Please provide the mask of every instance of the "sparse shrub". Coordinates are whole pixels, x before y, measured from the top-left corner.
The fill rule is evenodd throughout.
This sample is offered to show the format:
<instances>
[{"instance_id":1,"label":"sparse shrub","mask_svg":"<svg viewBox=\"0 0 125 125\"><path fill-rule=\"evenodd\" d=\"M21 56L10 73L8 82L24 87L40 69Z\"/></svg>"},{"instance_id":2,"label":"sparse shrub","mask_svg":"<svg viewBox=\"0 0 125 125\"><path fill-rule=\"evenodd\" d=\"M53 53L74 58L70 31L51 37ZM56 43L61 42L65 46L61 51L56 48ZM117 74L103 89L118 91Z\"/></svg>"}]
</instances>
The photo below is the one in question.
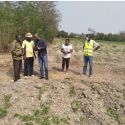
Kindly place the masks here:
<instances>
[{"instance_id":1,"label":"sparse shrub","mask_svg":"<svg viewBox=\"0 0 125 125\"><path fill-rule=\"evenodd\" d=\"M9 108L11 106L10 101L10 100L12 96L12 94L7 94L9 95L4 95L4 101L5 105L4 103L5 108Z\"/></svg>"},{"instance_id":2,"label":"sparse shrub","mask_svg":"<svg viewBox=\"0 0 125 125\"><path fill-rule=\"evenodd\" d=\"M108 114L117 121L119 122L119 116L116 110L110 107L108 107L107 110Z\"/></svg>"},{"instance_id":3,"label":"sparse shrub","mask_svg":"<svg viewBox=\"0 0 125 125\"><path fill-rule=\"evenodd\" d=\"M23 115L18 117L20 118L20 119L25 122L32 121L33 120L33 116L29 115Z\"/></svg>"},{"instance_id":4,"label":"sparse shrub","mask_svg":"<svg viewBox=\"0 0 125 125\"><path fill-rule=\"evenodd\" d=\"M33 123L31 122L27 122L22 125L33 125Z\"/></svg>"},{"instance_id":5,"label":"sparse shrub","mask_svg":"<svg viewBox=\"0 0 125 125\"><path fill-rule=\"evenodd\" d=\"M7 109L11 106L10 101L11 96L12 98L12 94L7 94L9 95L5 95L4 98L4 104L1 108L0 106L0 118L2 118L6 116L7 114Z\"/></svg>"},{"instance_id":6,"label":"sparse shrub","mask_svg":"<svg viewBox=\"0 0 125 125\"><path fill-rule=\"evenodd\" d=\"M48 106L42 105L39 110L38 108L34 113L34 116L47 115L47 113L50 111L50 107Z\"/></svg>"},{"instance_id":7,"label":"sparse shrub","mask_svg":"<svg viewBox=\"0 0 125 125\"><path fill-rule=\"evenodd\" d=\"M53 123L57 125L61 124L60 123L60 118L57 116L52 116L52 123Z\"/></svg>"},{"instance_id":8,"label":"sparse shrub","mask_svg":"<svg viewBox=\"0 0 125 125\"><path fill-rule=\"evenodd\" d=\"M70 97L72 97L76 96L76 92L74 86L71 86L70 89L69 93Z\"/></svg>"},{"instance_id":9,"label":"sparse shrub","mask_svg":"<svg viewBox=\"0 0 125 125\"><path fill-rule=\"evenodd\" d=\"M76 100L72 102L71 105L74 112L80 111L81 105L80 106L80 101Z\"/></svg>"},{"instance_id":10,"label":"sparse shrub","mask_svg":"<svg viewBox=\"0 0 125 125\"><path fill-rule=\"evenodd\" d=\"M0 107L0 118L2 118L6 116L7 114L7 109L4 107Z\"/></svg>"},{"instance_id":11,"label":"sparse shrub","mask_svg":"<svg viewBox=\"0 0 125 125\"><path fill-rule=\"evenodd\" d=\"M70 120L67 116L67 118L62 118L61 121L62 122L66 125L70 125L69 119Z\"/></svg>"}]
</instances>

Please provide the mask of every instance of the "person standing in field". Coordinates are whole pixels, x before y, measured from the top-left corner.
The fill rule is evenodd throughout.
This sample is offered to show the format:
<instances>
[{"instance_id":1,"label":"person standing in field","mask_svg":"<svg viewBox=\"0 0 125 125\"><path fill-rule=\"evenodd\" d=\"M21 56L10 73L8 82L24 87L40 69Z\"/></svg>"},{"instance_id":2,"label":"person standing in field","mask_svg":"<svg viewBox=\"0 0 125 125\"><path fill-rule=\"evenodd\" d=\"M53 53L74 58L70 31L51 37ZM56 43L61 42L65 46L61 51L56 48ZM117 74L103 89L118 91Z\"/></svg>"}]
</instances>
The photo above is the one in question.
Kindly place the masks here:
<instances>
[{"instance_id":1,"label":"person standing in field","mask_svg":"<svg viewBox=\"0 0 125 125\"><path fill-rule=\"evenodd\" d=\"M32 40L32 34L31 33L27 33L25 36L26 38L27 39L23 41L22 46L23 51L24 65L24 77L27 78L29 76L34 77L34 69L33 71L34 63L34 56L36 59L34 51L34 42Z\"/></svg>"},{"instance_id":2,"label":"person standing in field","mask_svg":"<svg viewBox=\"0 0 125 125\"><path fill-rule=\"evenodd\" d=\"M86 40L84 42L83 46L84 58L84 62L83 73L85 80L86 78L86 76L87 66L89 62L89 76L92 80L93 76L93 52L99 49L100 47L100 45L96 42L93 40L92 39L90 35L88 33L86 36Z\"/></svg>"},{"instance_id":3,"label":"person standing in field","mask_svg":"<svg viewBox=\"0 0 125 125\"><path fill-rule=\"evenodd\" d=\"M21 45L21 36L20 35L16 35L15 38L16 39L12 42L11 47L11 52L13 60L13 64L14 74L14 82L18 81L20 79L20 75L22 67L22 57L23 55Z\"/></svg>"},{"instance_id":4,"label":"person standing in field","mask_svg":"<svg viewBox=\"0 0 125 125\"><path fill-rule=\"evenodd\" d=\"M64 43L61 48L62 56L62 70L63 72L66 64L66 73L68 71L69 67L70 60L71 56L72 51L73 53L73 48L71 44L70 43L70 39L66 39L65 41L65 45Z\"/></svg>"},{"instance_id":5,"label":"person standing in field","mask_svg":"<svg viewBox=\"0 0 125 125\"><path fill-rule=\"evenodd\" d=\"M40 70L40 79L43 79L44 77L44 68L45 70L45 79L48 80L49 79L48 74L48 63L47 48L47 43L44 39L40 38L38 34L36 34L34 35L35 45L35 50L38 51L38 59Z\"/></svg>"}]
</instances>

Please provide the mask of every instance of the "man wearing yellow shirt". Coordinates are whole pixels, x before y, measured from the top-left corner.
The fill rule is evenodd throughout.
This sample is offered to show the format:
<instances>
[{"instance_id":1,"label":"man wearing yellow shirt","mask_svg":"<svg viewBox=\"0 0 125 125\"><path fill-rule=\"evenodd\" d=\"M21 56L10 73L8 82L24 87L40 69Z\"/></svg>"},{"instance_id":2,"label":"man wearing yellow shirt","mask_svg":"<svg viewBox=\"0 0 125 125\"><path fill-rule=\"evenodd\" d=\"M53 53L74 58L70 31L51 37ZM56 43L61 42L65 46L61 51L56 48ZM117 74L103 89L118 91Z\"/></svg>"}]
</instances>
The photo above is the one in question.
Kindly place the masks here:
<instances>
[{"instance_id":1,"label":"man wearing yellow shirt","mask_svg":"<svg viewBox=\"0 0 125 125\"><path fill-rule=\"evenodd\" d=\"M24 58L24 75L26 79L28 76L30 76L34 77L34 73L33 69L34 63L34 42L32 40L32 34L31 33L27 33L25 36L26 38L27 39L23 41L22 46Z\"/></svg>"}]
</instances>

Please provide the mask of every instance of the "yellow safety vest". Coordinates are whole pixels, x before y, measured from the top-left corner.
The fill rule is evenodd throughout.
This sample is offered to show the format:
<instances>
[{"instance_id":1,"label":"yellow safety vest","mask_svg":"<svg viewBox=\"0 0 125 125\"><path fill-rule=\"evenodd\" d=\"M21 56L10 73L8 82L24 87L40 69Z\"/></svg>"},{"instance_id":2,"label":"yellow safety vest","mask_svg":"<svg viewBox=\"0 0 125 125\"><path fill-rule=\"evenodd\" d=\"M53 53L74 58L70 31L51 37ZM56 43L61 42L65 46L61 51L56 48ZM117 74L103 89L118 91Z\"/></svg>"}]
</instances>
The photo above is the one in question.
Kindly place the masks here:
<instances>
[{"instance_id":1,"label":"yellow safety vest","mask_svg":"<svg viewBox=\"0 0 125 125\"><path fill-rule=\"evenodd\" d=\"M90 40L89 43L86 39L84 47L84 51L83 51L85 56L93 56L94 44L94 40Z\"/></svg>"}]
</instances>

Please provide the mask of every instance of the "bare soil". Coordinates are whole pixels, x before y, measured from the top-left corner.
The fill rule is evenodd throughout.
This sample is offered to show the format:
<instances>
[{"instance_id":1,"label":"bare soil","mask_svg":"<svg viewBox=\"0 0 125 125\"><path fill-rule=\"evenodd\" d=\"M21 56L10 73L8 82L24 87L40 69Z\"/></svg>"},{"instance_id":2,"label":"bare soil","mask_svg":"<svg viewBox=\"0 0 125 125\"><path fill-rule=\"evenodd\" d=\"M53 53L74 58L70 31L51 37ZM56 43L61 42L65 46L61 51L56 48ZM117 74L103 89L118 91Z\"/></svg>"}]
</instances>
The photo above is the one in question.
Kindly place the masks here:
<instances>
[{"instance_id":1,"label":"bare soil","mask_svg":"<svg viewBox=\"0 0 125 125\"><path fill-rule=\"evenodd\" d=\"M29 114L33 114L33 111L37 109L42 104L46 105L49 104L50 106L50 113L59 117L68 118L69 124L72 125L125 125L125 67L124 63L125 59L123 48L125 47L119 45L115 50L111 44L109 48L107 48L107 44L101 43L101 49L97 52L95 52L94 57L94 77L91 81L88 76L86 80L83 79L82 71L83 73L83 64L82 47L78 44L74 46L74 52L71 59L69 72L67 73L61 71L61 54L59 49L61 42L60 44L50 45L48 48L49 70L49 80L39 80L39 68L38 63L36 58L35 63L35 68L34 66L35 74L35 78L24 79L23 74L21 76L21 80L15 83L11 81L13 78L13 68L11 56L10 54L0 54L0 106L4 105L4 95L12 94L10 101L11 106L8 108L6 117L0 118L0 125L26 125L22 120L17 117L14 117L15 114L25 115ZM40 99L38 99L39 92L39 88L43 87L44 85L48 85L48 89L41 95ZM80 102L79 107L75 107L80 109L76 112L71 104L75 101ZM76 94L75 96L70 96L70 88L73 87ZM32 124L35 125L50 125L48 124L38 124L33 121ZM62 125L65 123L59 123L56 125ZM120 49L121 51L116 51ZM108 49L110 52L108 53ZM55 123L51 123L52 125ZM76 49L79 48L79 50Z\"/></svg>"}]
</instances>

